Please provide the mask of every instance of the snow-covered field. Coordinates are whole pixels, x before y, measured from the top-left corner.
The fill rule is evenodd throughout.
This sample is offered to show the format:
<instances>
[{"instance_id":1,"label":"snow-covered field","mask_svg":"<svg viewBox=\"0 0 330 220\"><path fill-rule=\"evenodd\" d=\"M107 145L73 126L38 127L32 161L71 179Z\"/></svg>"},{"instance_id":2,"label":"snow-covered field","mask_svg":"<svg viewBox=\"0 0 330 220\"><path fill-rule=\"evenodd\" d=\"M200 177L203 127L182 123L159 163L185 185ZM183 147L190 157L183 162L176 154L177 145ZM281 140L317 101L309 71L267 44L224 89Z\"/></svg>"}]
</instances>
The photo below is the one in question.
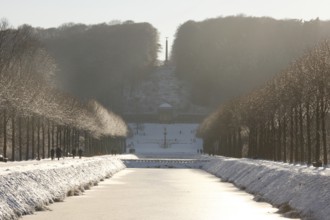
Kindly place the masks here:
<instances>
[{"instance_id":1,"label":"snow-covered field","mask_svg":"<svg viewBox=\"0 0 330 220\"><path fill-rule=\"evenodd\" d=\"M118 157L106 156L89 158L75 159L68 158L54 161L48 160L36 161L14 162L2 163L0 167L0 220L15 219L24 214L29 214L37 210L47 209L46 206L51 203L64 200L65 196L76 195L96 184L101 180L111 177L113 174L126 167ZM137 158L132 155L125 158Z\"/></svg>"}]
</instances>

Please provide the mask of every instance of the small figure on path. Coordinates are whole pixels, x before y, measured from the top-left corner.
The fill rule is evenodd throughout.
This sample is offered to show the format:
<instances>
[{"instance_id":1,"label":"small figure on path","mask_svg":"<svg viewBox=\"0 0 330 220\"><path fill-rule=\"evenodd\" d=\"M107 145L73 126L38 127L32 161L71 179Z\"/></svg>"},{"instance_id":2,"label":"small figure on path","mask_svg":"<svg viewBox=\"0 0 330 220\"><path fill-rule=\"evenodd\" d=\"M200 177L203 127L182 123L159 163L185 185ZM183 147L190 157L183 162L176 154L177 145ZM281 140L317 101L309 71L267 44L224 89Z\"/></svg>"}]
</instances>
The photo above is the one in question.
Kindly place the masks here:
<instances>
[{"instance_id":1,"label":"small figure on path","mask_svg":"<svg viewBox=\"0 0 330 220\"><path fill-rule=\"evenodd\" d=\"M72 157L75 158L76 154L76 149L74 147L72 150Z\"/></svg>"},{"instance_id":2,"label":"small figure on path","mask_svg":"<svg viewBox=\"0 0 330 220\"><path fill-rule=\"evenodd\" d=\"M56 149L56 156L58 159L59 160L62 155L62 151L58 146Z\"/></svg>"},{"instance_id":3,"label":"small figure on path","mask_svg":"<svg viewBox=\"0 0 330 220\"><path fill-rule=\"evenodd\" d=\"M81 159L83 152L84 151L80 148L78 151L79 158Z\"/></svg>"},{"instance_id":4,"label":"small figure on path","mask_svg":"<svg viewBox=\"0 0 330 220\"><path fill-rule=\"evenodd\" d=\"M55 155L55 151L53 147L50 152L51 158L51 160L54 160Z\"/></svg>"}]
</instances>

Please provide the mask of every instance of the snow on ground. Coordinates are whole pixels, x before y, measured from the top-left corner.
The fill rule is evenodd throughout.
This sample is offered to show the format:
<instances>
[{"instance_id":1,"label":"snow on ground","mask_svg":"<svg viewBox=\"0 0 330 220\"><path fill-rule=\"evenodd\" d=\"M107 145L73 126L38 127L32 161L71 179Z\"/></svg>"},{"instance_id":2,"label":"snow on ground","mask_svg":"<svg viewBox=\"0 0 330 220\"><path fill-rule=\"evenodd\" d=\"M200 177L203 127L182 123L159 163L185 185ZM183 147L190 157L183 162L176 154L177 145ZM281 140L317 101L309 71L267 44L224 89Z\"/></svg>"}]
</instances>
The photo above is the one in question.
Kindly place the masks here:
<instances>
[{"instance_id":1,"label":"snow on ground","mask_svg":"<svg viewBox=\"0 0 330 220\"><path fill-rule=\"evenodd\" d=\"M168 155L166 157L176 156L183 157L187 156L190 157L197 154L197 150L202 149L202 140L195 137L196 131L198 124L157 124L148 123L144 124L128 124L132 134L126 141L128 151L131 149L135 149L136 154L147 157L156 157ZM166 132L166 138L164 137Z\"/></svg>"},{"instance_id":2,"label":"snow on ground","mask_svg":"<svg viewBox=\"0 0 330 220\"><path fill-rule=\"evenodd\" d=\"M53 161L49 160L2 163L0 167L0 219L4 220L11 219L16 219L21 215L33 213L36 210L41 210L46 209L46 205L58 201L62 201L66 196L78 194L96 184L101 180L108 178L125 167L121 160L113 156L102 156L98 157L75 159L67 158ZM134 156L125 156L121 158L132 159L137 158Z\"/></svg>"},{"instance_id":3,"label":"snow on ground","mask_svg":"<svg viewBox=\"0 0 330 220\"><path fill-rule=\"evenodd\" d=\"M319 168L283 163L269 161L246 159L237 159L221 157L211 157L211 161L203 166L203 169L221 178L222 180L234 183L238 187L247 191L255 195L257 200L264 200L274 205L289 216L293 216L296 214L292 209L296 210L304 219L323 220L329 219L330 213L330 168Z\"/></svg>"},{"instance_id":4,"label":"snow on ground","mask_svg":"<svg viewBox=\"0 0 330 220\"><path fill-rule=\"evenodd\" d=\"M61 201L69 194L77 194L104 178L108 177L126 167L120 159L128 160L148 157L163 158L186 158L202 160L201 164L194 164L195 168L200 168L219 177L224 181L232 182L238 187L254 194L257 200L264 200L280 208L281 212L295 217L298 212L303 219L326 220L330 217L330 168L317 168L284 163L260 160L227 158L218 156L209 156L197 154L202 145L201 139L194 139L194 133L197 125L190 125L178 124L172 125L140 124L137 132L135 125L131 124L134 135L127 140L128 150L134 148L138 155L128 155L106 156L78 159L50 160L16 162L0 163L0 219L14 219L23 214L29 214L36 210L45 209L46 205L55 201ZM168 146L164 147L164 128L166 128ZM170 162L166 161L165 165L159 167L168 168L173 167ZM188 167L186 163L182 163L182 168ZM142 162L138 162L139 167L144 167ZM144 164L150 167L150 161Z\"/></svg>"}]
</instances>

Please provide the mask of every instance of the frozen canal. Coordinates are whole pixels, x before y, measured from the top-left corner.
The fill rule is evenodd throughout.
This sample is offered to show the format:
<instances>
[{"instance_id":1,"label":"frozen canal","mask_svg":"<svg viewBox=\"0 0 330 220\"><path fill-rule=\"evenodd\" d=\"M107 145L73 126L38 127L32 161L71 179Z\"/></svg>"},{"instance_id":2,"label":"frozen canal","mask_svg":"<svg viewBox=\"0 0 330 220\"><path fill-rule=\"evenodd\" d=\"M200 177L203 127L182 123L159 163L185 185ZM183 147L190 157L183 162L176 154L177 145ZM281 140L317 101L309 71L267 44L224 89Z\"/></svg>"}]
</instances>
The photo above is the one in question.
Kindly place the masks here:
<instances>
[{"instance_id":1,"label":"frozen canal","mask_svg":"<svg viewBox=\"0 0 330 220\"><path fill-rule=\"evenodd\" d=\"M76 220L106 220L110 219L115 220L135 220L139 219L148 220L161 220L166 219L177 220L211 220L220 219L227 220L250 219L258 220L277 219L286 219L275 213L276 209L265 203L258 203L252 200L252 196L244 192L238 190L230 184L220 182L219 179L201 170L187 169L126 169L116 174L112 178L101 183L90 190L85 192L83 196L73 197L67 198L64 202L52 204L49 208L53 211L38 212L34 215L22 217L23 220Z\"/></svg>"}]
</instances>

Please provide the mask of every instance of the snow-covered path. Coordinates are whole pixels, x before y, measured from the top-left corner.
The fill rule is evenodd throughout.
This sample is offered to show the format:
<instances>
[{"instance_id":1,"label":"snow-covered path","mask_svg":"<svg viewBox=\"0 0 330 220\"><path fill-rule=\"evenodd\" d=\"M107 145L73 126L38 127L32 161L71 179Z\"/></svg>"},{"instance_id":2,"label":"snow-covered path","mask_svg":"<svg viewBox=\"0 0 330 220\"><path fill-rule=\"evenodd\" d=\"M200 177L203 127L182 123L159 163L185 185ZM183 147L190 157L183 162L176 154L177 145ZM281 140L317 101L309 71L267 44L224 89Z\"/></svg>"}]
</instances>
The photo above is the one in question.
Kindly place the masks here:
<instances>
[{"instance_id":1,"label":"snow-covered path","mask_svg":"<svg viewBox=\"0 0 330 220\"><path fill-rule=\"evenodd\" d=\"M265 203L258 203L252 200L252 196L233 187L232 184L220 182L218 178L201 170L185 169L126 169L116 174L110 179L103 182L98 187L93 187L90 191L86 191L83 196L67 198L64 202L52 204L49 208L54 211L37 212L35 215L23 216L22 220L75 220L73 219L85 220L96 219L94 220L109 219L118 220L155 219L159 220L168 219L210 220L217 219L235 220L240 219L252 219L256 220L279 219L285 219L277 214L273 213L277 210Z\"/></svg>"}]
</instances>

